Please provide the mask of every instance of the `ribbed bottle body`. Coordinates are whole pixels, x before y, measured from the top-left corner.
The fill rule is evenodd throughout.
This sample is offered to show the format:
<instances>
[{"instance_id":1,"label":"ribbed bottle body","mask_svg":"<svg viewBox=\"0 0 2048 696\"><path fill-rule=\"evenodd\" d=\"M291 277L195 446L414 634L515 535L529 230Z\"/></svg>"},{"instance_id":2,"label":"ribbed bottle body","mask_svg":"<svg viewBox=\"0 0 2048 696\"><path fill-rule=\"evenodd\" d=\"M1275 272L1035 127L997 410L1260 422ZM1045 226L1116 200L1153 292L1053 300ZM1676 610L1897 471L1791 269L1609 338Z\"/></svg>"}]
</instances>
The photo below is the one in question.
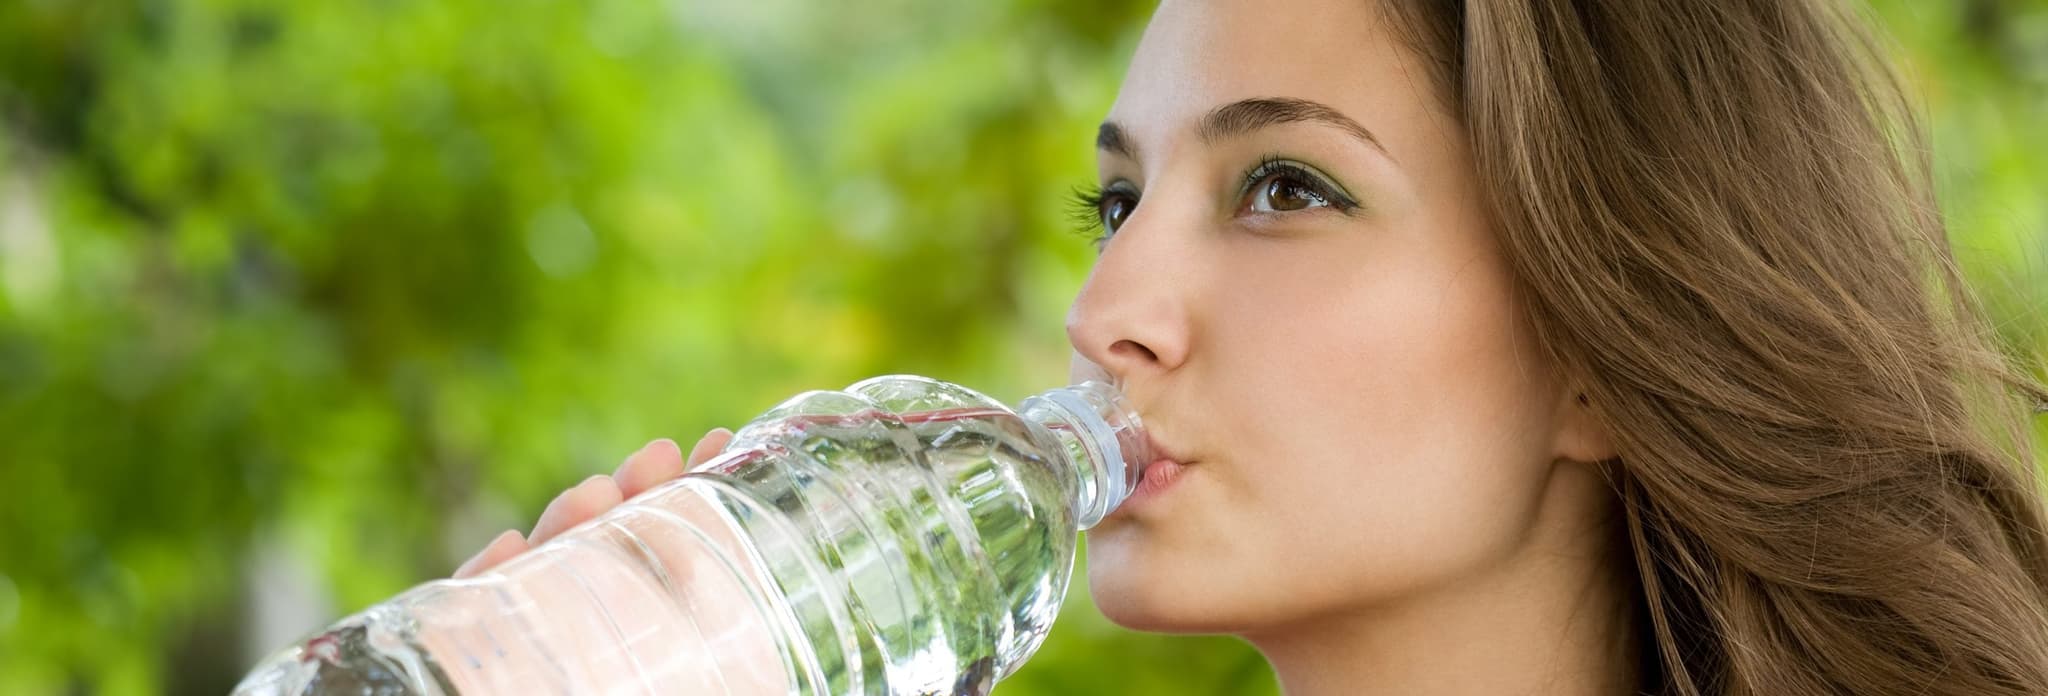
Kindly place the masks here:
<instances>
[{"instance_id":1,"label":"ribbed bottle body","mask_svg":"<svg viewBox=\"0 0 2048 696\"><path fill-rule=\"evenodd\" d=\"M1103 492L1127 487L1121 459L1106 465L1101 450L1125 454L1137 430L1133 414L1118 439L1104 436L1100 414L1075 414L1041 401L1027 407L1030 419L970 389L920 377L893 376L796 396L745 425L721 455L480 577L429 583L351 618L254 672L237 693L484 693L981 694L1024 661L1043 639L1065 595L1084 511L1115 505ZM1110 405L1113 391L1088 395Z\"/></svg>"}]
</instances>

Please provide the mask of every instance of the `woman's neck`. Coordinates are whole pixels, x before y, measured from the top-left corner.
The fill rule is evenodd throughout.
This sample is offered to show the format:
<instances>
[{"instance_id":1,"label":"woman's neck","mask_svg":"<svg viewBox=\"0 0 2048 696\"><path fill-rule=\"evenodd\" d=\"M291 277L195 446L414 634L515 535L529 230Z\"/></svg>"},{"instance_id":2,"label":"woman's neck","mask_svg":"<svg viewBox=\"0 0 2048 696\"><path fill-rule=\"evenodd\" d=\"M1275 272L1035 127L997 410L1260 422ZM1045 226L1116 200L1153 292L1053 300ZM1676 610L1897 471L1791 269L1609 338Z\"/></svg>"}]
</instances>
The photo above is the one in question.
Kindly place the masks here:
<instances>
[{"instance_id":1,"label":"woman's neck","mask_svg":"<svg viewBox=\"0 0 2048 696\"><path fill-rule=\"evenodd\" d=\"M1555 696L1635 694L1640 690L1640 636L1636 636L1637 584L1622 535L1617 534L1618 514L1603 529L1542 533L1519 553L1485 573L1388 606L1378 606L1243 635L1270 661L1287 696L1363 695L1532 694Z\"/></svg>"}]
</instances>

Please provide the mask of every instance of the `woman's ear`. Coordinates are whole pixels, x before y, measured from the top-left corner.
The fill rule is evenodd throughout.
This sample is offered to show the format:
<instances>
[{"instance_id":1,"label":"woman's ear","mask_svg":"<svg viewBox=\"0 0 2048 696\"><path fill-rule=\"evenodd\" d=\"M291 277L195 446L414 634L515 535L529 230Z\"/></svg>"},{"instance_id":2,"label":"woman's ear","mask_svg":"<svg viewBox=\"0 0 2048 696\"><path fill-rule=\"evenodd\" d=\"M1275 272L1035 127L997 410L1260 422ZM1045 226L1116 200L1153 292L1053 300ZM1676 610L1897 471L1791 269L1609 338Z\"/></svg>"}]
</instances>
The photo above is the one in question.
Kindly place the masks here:
<instances>
[{"instance_id":1,"label":"woman's ear","mask_svg":"<svg viewBox=\"0 0 2048 696\"><path fill-rule=\"evenodd\" d=\"M1562 395L1563 402L1558 409L1557 428L1554 440L1554 453L1557 458L1570 461L1591 463L1609 460L1616 456L1611 435L1586 392L1578 384L1571 384Z\"/></svg>"}]
</instances>

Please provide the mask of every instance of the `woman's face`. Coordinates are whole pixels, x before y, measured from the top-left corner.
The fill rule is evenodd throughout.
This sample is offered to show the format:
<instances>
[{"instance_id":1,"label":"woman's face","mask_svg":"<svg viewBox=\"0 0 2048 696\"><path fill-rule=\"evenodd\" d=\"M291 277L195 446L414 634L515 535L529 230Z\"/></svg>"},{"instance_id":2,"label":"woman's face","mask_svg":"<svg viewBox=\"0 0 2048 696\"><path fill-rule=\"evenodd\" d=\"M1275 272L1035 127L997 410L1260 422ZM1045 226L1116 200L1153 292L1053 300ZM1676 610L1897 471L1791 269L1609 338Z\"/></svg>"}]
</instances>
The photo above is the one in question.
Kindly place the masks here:
<instances>
[{"instance_id":1,"label":"woman's face","mask_svg":"<svg viewBox=\"0 0 2048 696\"><path fill-rule=\"evenodd\" d=\"M1088 544L1090 591L1109 618L1137 629L1249 633L1330 615L1376 610L1515 566L1538 528L1558 516L1558 472L1574 455L1597 456L1569 389L1556 377L1514 306L1510 272L1493 236L1460 126L1445 108L1424 64L1372 5L1358 0L1270 3L1249 0L1165 1L1143 36L1097 144L1109 237L1068 318L1077 379L1114 377L1144 417L1155 438L1187 463L1170 485L1137 498L1092 530Z\"/></svg>"}]
</instances>

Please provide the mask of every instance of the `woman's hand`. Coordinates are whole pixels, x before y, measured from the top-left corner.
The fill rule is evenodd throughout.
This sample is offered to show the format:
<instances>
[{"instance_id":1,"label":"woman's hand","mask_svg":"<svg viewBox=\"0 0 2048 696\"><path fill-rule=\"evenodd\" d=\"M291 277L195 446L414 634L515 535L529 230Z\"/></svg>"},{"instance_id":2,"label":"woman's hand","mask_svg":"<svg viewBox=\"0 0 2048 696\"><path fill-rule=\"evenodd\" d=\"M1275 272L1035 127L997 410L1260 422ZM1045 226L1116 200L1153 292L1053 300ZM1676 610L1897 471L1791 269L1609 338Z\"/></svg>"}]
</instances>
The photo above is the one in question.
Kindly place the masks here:
<instances>
[{"instance_id":1,"label":"woman's hand","mask_svg":"<svg viewBox=\"0 0 2048 696\"><path fill-rule=\"evenodd\" d=\"M613 475L595 475L558 495L545 509L529 534L523 537L517 530L508 530L500 534L454 572L456 578L469 577L485 571L661 483L681 475L683 471L713 457L729 443L733 433L723 428L715 428L695 444L686 460L676 442L665 438L654 440L626 458Z\"/></svg>"}]
</instances>

